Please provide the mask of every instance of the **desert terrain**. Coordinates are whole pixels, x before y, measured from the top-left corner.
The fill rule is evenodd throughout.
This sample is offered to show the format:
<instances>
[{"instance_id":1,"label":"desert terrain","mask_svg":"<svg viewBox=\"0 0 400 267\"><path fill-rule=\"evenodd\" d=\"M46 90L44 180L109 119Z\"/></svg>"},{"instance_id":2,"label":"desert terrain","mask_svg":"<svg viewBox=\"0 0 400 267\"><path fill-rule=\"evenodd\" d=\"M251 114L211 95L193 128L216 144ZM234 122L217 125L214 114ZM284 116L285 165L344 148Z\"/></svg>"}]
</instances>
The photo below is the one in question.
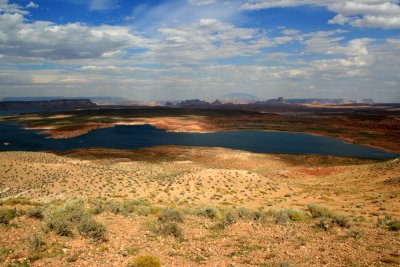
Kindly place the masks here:
<instances>
[{"instance_id":1,"label":"desert terrain","mask_svg":"<svg viewBox=\"0 0 400 267\"><path fill-rule=\"evenodd\" d=\"M372 160L311 155L303 156L261 154L218 148L162 146L136 150L85 149L62 152L0 152L0 245L0 265L11 266L138 266L145 261L164 266L397 266L400 262L399 207L400 191L400 160Z\"/></svg>"}]
</instances>

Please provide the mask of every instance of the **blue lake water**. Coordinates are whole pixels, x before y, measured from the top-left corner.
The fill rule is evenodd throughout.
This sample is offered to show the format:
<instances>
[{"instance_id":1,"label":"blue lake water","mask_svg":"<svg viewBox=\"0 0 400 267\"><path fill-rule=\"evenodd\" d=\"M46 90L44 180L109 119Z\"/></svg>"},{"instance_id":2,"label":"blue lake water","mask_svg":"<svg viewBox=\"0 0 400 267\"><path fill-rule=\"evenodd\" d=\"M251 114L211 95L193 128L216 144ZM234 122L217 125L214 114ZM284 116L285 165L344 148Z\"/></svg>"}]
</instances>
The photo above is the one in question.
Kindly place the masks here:
<instances>
[{"instance_id":1,"label":"blue lake water","mask_svg":"<svg viewBox=\"0 0 400 267\"><path fill-rule=\"evenodd\" d=\"M67 139L52 139L33 130L24 130L20 125L13 123L2 123L0 127L0 151L24 151L67 150L83 148L95 148L132 149L162 145L202 146L209 147L220 147L264 153L287 154L314 154L368 158L394 158L400 155L349 143L333 138L317 136L308 134L264 131L243 131L208 133L170 133L149 125L135 126L117 126L113 128L98 129L78 137Z\"/></svg>"}]
</instances>

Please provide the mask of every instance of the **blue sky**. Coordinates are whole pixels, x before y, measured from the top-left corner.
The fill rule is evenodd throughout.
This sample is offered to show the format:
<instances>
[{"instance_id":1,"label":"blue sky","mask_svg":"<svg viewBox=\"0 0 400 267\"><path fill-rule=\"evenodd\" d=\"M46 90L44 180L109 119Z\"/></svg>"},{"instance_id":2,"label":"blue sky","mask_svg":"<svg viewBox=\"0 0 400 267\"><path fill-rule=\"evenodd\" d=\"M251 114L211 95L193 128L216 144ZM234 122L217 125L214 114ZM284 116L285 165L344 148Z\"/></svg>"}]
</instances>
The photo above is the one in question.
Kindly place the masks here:
<instances>
[{"instance_id":1,"label":"blue sky","mask_svg":"<svg viewBox=\"0 0 400 267\"><path fill-rule=\"evenodd\" d=\"M161 0L139 1L107 0L56 0L14 1L0 0L0 97L11 96L119 96L134 100L175 100L192 98L213 99L232 92L244 92L267 98L282 96L288 98L315 98L340 97L353 99L370 98L383 102L400 102L400 9L399 0L229 0Z\"/></svg>"}]
</instances>

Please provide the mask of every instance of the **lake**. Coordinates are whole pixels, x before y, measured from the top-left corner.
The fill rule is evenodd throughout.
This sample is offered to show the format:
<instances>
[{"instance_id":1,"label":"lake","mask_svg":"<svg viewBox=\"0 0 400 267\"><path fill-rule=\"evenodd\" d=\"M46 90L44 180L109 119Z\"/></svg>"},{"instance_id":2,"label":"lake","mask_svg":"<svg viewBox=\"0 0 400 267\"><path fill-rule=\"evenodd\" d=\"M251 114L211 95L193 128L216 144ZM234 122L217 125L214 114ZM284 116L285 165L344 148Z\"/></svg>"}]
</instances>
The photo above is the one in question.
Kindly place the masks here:
<instances>
[{"instance_id":1,"label":"lake","mask_svg":"<svg viewBox=\"0 0 400 267\"><path fill-rule=\"evenodd\" d=\"M356 157L365 158L394 158L400 155L381 150L344 142L334 138L318 136L308 134L264 131L242 131L207 133L173 133L162 130L149 125L131 126L120 125L113 128L98 129L78 137L67 139L52 139L33 130L24 130L21 125L13 123L1 123L0 128L0 151L37 151L56 150L60 151L83 148L134 149L162 145L200 146L209 147L221 147L254 152L280 154L313 154Z\"/></svg>"}]
</instances>

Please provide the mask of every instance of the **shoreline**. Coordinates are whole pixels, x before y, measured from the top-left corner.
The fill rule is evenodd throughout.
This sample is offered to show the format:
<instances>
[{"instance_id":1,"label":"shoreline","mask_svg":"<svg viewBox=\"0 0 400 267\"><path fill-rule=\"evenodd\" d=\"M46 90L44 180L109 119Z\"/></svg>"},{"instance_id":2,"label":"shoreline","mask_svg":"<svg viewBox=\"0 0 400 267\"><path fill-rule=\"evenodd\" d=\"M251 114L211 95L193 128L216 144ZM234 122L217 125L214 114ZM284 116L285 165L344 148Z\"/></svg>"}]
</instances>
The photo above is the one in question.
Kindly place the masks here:
<instances>
[{"instance_id":1,"label":"shoreline","mask_svg":"<svg viewBox=\"0 0 400 267\"><path fill-rule=\"evenodd\" d=\"M280 132L291 133L306 134L324 137L335 138L350 144L358 145L381 150L388 153L400 153L400 150L395 150L385 147L368 144L355 143L353 139L348 137L332 135L327 134L304 131L285 131L262 129L248 129L244 130L240 129L236 130L223 129L219 130L210 130L208 131L191 129L190 131L186 130L178 129L173 129L166 127L159 127L151 123L127 122L115 122L117 123L104 124L90 125L82 126L82 129L69 131L59 131L55 128L51 126L37 127L24 127L25 130L39 130L39 133L45 135L49 135L49 138L56 139L65 139L74 138L88 133L92 131L97 129L108 128L112 128L119 125L129 126L133 126L150 125L158 129L165 130L166 132L177 133L200 133L198 134L207 133L229 132L242 131L257 131Z\"/></svg>"}]
</instances>

